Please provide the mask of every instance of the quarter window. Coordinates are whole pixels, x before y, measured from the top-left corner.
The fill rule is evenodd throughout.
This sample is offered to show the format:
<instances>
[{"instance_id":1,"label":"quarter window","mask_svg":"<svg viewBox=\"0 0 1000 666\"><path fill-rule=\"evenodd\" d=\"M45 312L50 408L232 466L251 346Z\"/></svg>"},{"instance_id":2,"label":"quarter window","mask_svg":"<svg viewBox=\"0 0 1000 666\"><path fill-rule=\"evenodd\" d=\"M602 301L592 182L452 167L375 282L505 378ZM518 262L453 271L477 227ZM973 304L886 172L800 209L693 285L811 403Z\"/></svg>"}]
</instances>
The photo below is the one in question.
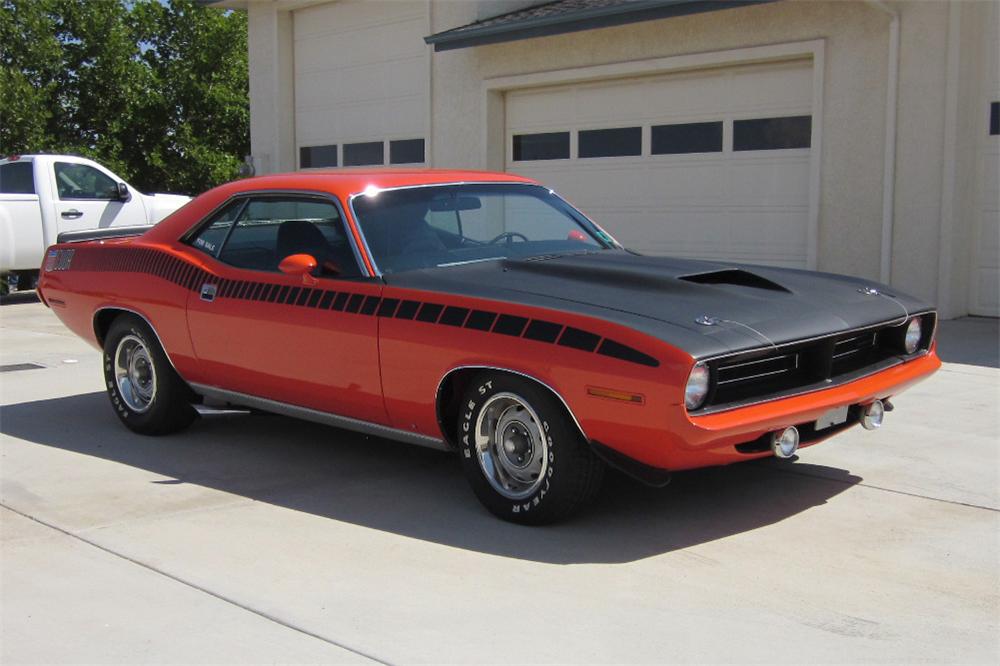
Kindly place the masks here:
<instances>
[{"instance_id":1,"label":"quarter window","mask_svg":"<svg viewBox=\"0 0 1000 666\"><path fill-rule=\"evenodd\" d=\"M59 199L77 199L110 200L118 198L117 184L113 179L93 167L83 164L55 162L54 167Z\"/></svg>"},{"instance_id":2,"label":"quarter window","mask_svg":"<svg viewBox=\"0 0 1000 666\"><path fill-rule=\"evenodd\" d=\"M570 155L570 132L551 132L549 133L513 135L513 161L519 161L568 159Z\"/></svg>"},{"instance_id":3,"label":"quarter window","mask_svg":"<svg viewBox=\"0 0 1000 666\"><path fill-rule=\"evenodd\" d=\"M9 194L35 194L35 190L33 178L33 163L26 161L18 161L0 165L0 193Z\"/></svg>"},{"instance_id":4,"label":"quarter window","mask_svg":"<svg viewBox=\"0 0 1000 666\"><path fill-rule=\"evenodd\" d=\"M371 142L344 144L344 166L384 165L384 142L378 141L376 142Z\"/></svg>"},{"instance_id":5,"label":"quarter window","mask_svg":"<svg viewBox=\"0 0 1000 666\"><path fill-rule=\"evenodd\" d=\"M609 157L622 156L640 156L642 149L642 131L640 127L588 130L579 131L578 144L578 157L583 158Z\"/></svg>"},{"instance_id":6,"label":"quarter window","mask_svg":"<svg viewBox=\"0 0 1000 666\"><path fill-rule=\"evenodd\" d=\"M811 144L811 116L793 116L787 117L735 120L733 126L733 151L769 150L809 148Z\"/></svg>"},{"instance_id":7,"label":"quarter window","mask_svg":"<svg viewBox=\"0 0 1000 666\"><path fill-rule=\"evenodd\" d=\"M707 122L676 124L653 126L651 130L651 154L680 154L721 152L723 140L723 121Z\"/></svg>"},{"instance_id":8,"label":"quarter window","mask_svg":"<svg viewBox=\"0 0 1000 666\"><path fill-rule=\"evenodd\" d=\"M215 217L196 234L190 241L191 246L211 256L216 256L237 217L245 203L244 199L238 199L230 203L217 213Z\"/></svg>"}]
</instances>

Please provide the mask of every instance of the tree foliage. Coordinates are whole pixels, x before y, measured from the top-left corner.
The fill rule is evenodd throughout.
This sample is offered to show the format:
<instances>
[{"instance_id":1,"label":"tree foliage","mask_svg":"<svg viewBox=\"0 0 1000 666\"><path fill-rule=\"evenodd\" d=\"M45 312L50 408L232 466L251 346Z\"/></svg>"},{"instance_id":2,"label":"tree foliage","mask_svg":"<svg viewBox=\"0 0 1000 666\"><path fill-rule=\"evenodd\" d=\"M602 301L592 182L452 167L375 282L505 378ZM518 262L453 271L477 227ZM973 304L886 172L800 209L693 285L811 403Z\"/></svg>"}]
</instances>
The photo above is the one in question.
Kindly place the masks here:
<instances>
[{"instance_id":1,"label":"tree foliage","mask_svg":"<svg viewBox=\"0 0 1000 666\"><path fill-rule=\"evenodd\" d=\"M203 7L190 0L171 0L168 5L155 0L0 0L0 154L49 152L84 155L100 161L142 190L196 193L237 176L244 155L249 152L249 117L246 14Z\"/></svg>"}]
</instances>

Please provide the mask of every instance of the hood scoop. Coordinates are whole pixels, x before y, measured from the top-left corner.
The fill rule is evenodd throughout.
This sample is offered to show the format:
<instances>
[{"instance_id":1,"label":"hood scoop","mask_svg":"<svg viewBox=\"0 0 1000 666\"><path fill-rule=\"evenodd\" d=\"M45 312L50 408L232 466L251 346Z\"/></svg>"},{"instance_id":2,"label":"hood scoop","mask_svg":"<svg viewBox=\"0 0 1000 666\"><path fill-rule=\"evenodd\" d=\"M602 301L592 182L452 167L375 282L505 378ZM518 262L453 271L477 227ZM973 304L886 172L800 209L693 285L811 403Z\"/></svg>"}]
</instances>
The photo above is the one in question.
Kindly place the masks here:
<instances>
[{"instance_id":1,"label":"hood scoop","mask_svg":"<svg viewBox=\"0 0 1000 666\"><path fill-rule=\"evenodd\" d=\"M728 285L753 288L787 293L791 293L788 289L772 281L745 270L739 269L725 269L715 271L679 276L678 279L699 284L716 285Z\"/></svg>"}]
</instances>

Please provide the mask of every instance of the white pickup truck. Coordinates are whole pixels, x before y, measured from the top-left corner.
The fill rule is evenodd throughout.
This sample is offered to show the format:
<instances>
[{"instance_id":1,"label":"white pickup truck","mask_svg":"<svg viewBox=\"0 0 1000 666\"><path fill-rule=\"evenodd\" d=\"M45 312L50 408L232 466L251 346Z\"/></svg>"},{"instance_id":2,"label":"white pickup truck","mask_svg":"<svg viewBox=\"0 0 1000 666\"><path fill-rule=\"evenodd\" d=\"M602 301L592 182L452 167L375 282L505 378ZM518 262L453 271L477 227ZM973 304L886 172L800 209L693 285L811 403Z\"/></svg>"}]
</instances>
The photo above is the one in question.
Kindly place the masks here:
<instances>
[{"instance_id":1,"label":"white pickup truck","mask_svg":"<svg viewBox=\"0 0 1000 666\"><path fill-rule=\"evenodd\" d=\"M46 248L55 243L61 234L108 229L109 236L128 227L152 226L189 201L191 197L168 194L142 194L103 166L89 159L64 155L24 155L0 160L0 288L4 294L10 289L29 289L34 287Z\"/></svg>"}]
</instances>

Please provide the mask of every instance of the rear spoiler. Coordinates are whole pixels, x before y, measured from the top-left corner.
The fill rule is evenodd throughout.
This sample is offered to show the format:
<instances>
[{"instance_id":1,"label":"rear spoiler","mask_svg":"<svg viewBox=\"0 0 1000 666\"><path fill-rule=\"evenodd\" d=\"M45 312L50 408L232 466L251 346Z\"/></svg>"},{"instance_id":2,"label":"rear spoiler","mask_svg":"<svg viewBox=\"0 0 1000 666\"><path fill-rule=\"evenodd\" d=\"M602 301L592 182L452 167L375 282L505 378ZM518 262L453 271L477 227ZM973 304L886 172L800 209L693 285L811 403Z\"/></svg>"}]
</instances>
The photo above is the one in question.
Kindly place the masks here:
<instances>
[{"instance_id":1,"label":"rear spoiler","mask_svg":"<svg viewBox=\"0 0 1000 666\"><path fill-rule=\"evenodd\" d=\"M73 231L68 231L58 234L56 243L72 243L96 240L138 236L153 228L153 225L143 225L141 226L125 226L109 227L97 229Z\"/></svg>"}]
</instances>

